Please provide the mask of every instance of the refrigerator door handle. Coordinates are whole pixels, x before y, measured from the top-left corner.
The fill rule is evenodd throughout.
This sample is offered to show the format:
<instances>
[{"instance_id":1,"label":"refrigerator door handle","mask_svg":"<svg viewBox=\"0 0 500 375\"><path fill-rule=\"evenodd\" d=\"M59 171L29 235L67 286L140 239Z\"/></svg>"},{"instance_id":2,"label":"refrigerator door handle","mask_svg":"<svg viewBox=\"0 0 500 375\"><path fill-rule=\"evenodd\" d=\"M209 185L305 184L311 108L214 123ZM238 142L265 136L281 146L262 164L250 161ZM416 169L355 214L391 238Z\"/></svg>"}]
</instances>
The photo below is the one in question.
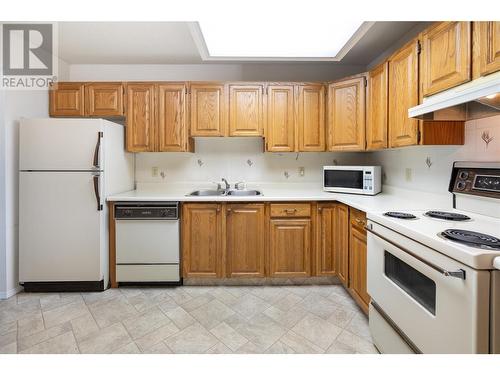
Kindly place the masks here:
<instances>
[{"instance_id":1,"label":"refrigerator door handle","mask_svg":"<svg viewBox=\"0 0 500 375\"><path fill-rule=\"evenodd\" d=\"M93 159L93 167L96 169L100 169L100 165L99 160L100 152L101 140L103 136L103 132L101 131L99 132L98 133L98 139L95 147Z\"/></svg>"},{"instance_id":2,"label":"refrigerator door handle","mask_svg":"<svg viewBox=\"0 0 500 375\"><path fill-rule=\"evenodd\" d=\"M102 211L103 210L103 206L101 203L100 193L99 188L99 182L100 174L96 174L94 175L93 176L93 181L94 191L97 203L97 209L98 211Z\"/></svg>"}]
</instances>

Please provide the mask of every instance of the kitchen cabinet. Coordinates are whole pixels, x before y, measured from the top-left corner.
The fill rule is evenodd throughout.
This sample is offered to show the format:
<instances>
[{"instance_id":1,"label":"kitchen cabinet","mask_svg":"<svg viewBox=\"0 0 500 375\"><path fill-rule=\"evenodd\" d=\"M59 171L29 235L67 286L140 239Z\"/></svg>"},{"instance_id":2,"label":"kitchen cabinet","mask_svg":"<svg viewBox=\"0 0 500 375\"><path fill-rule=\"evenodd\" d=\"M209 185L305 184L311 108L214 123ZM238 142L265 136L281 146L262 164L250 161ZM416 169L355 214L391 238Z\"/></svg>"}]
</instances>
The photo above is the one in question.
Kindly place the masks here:
<instances>
[{"instance_id":1,"label":"kitchen cabinet","mask_svg":"<svg viewBox=\"0 0 500 375\"><path fill-rule=\"evenodd\" d=\"M126 89L127 104L126 119L126 149L130 152L138 152L155 151L156 147L155 139L156 135L155 128L155 85L152 83L128 83Z\"/></svg>"},{"instance_id":2,"label":"kitchen cabinet","mask_svg":"<svg viewBox=\"0 0 500 375\"><path fill-rule=\"evenodd\" d=\"M311 219L271 219L270 226L270 270L269 275L272 277L307 277L311 275L311 266L310 262L311 254Z\"/></svg>"},{"instance_id":3,"label":"kitchen cabinet","mask_svg":"<svg viewBox=\"0 0 500 375\"><path fill-rule=\"evenodd\" d=\"M366 130L366 145L367 150L374 150L387 148L388 118L388 72L389 66L388 62L384 62L369 72L368 76L367 95Z\"/></svg>"},{"instance_id":4,"label":"kitchen cabinet","mask_svg":"<svg viewBox=\"0 0 500 375\"><path fill-rule=\"evenodd\" d=\"M302 152L313 151L325 151L325 85L317 84L298 85L298 116L297 120L298 132L298 151Z\"/></svg>"},{"instance_id":5,"label":"kitchen cabinet","mask_svg":"<svg viewBox=\"0 0 500 375\"><path fill-rule=\"evenodd\" d=\"M223 240L221 205L212 203L191 203L183 205L182 212L182 261L183 277L189 278L204 277L214 278L223 276L222 244Z\"/></svg>"},{"instance_id":6,"label":"kitchen cabinet","mask_svg":"<svg viewBox=\"0 0 500 375\"><path fill-rule=\"evenodd\" d=\"M265 204L231 204L227 204L226 213L226 277L265 277L265 272L266 227L265 222Z\"/></svg>"},{"instance_id":7,"label":"kitchen cabinet","mask_svg":"<svg viewBox=\"0 0 500 375\"><path fill-rule=\"evenodd\" d=\"M495 72L500 71L500 21L490 21L486 22L473 22L473 63L474 78L487 75Z\"/></svg>"},{"instance_id":8,"label":"kitchen cabinet","mask_svg":"<svg viewBox=\"0 0 500 375\"><path fill-rule=\"evenodd\" d=\"M60 82L51 86L49 92L49 115L53 117L83 117L85 114L84 91L84 83L80 82Z\"/></svg>"},{"instance_id":9,"label":"kitchen cabinet","mask_svg":"<svg viewBox=\"0 0 500 375\"><path fill-rule=\"evenodd\" d=\"M408 109L419 104L418 78L419 58L418 40L413 40L395 53L389 60L389 87L388 98L389 147L398 147L418 144L418 134L419 120L408 117Z\"/></svg>"},{"instance_id":10,"label":"kitchen cabinet","mask_svg":"<svg viewBox=\"0 0 500 375\"><path fill-rule=\"evenodd\" d=\"M158 143L156 151L174 151L178 152L187 151L192 151L193 147L192 141L188 139L188 134L186 95L186 84L178 84L160 83L157 87L156 116L157 134Z\"/></svg>"},{"instance_id":11,"label":"kitchen cabinet","mask_svg":"<svg viewBox=\"0 0 500 375\"><path fill-rule=\"evenodd\" d=\"M359 151L365 149L365 92L366 78L362 76L331 83L328 88L328 147L329 151Z\"/></svg>"},{"instance_id":12,"label":"kitchen cabinet","mask_svg":"<svg viewBox=\"0 0 500 375\"><path fill-rule=\"evenodd\" d=\"M263 136L264 123L263 102L263 85L242 85L231 84L229 87L229 136Z\"/></svg>"},{"instance_id":13,"label":"kitchen cabinet","mask_svg":"<svg viewBox=\"0 0 500 375\"><path fill-rule=\"evenodd\" d=\"M422 96L428 96L464 83L471 79L471 22L441 22L433 27L431 27L422 32L421 41L421 70Z\"/></svg>"},{"instance_id":14,"label":"kitchen cabinet","mask_svg":"<svg viewBox=\"0 0 500 375\"><path fill-rule=\"evenodd\" d=\"M268 86L267 93L267 121L266 144L266 151L277 152L293 152L295 149L295 106L294 85L277 85L273 84Z\"/></svg>"},{"instance_id":15,"label":"kitchen cabinet","mask_svg":"<svg viewBox=\"0 0 500 375\"><path fill-rule=\"evenodd\" d=\"M191 118L190 125L190 135L194 137L221 136L225 136L227 119L226 107L225 84L201 83L190 83L190 114Z\"/></svg>"},{"instance_id":16,"label":"kitchen cabinet","mask_svg":"<svg viewBox=\"0 0 500 375\"><path fill-rule=\"evenodd\" d=\"M365 213L350 207L349 254L349 289L350 293L355 300L366 314L368 311L368 306L370 302L370 297L367 291L367 236L365 227L366 223L366 217Z\"/></svg>"},{"instance_id":17,"label":"kitchen cabinet","mask_svg":"<svg viewBox=\"0 0 500 375\"><path fill-rule=\"evenodd\" d=\"M85 115L91 117L105 117L124 116L124 89L122 83L110 82L94 82L92 83L85 84Z\"/></svg>"},{"instance_id":18,"label":"kitchen cabinet","mask_svg":"<svg viewBox=\"0 0 500 375\"><path fill-rule=\"evenodd\" d=\"M347 287L348 273L348 261L349 219L348 208L346 205L338 203L320 203L318 207L317 232L317 238L315 262L316 276L337 276L342 283Z\"/></svg>"}]
</instances>

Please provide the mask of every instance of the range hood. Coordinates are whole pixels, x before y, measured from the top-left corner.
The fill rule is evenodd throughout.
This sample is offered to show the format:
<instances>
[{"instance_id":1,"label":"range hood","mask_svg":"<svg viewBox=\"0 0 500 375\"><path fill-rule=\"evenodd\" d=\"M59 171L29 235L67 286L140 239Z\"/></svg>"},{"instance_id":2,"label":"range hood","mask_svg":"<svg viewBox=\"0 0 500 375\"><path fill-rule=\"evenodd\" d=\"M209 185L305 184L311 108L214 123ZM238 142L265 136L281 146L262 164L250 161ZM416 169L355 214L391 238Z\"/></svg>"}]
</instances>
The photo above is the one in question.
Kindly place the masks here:
<instances>
[{"instance_id":1,"label":"range hood","mask_svg":"<svg viewBox=\"0 0 500 375\"><path fill-rule=\"evenodd\" d=\"M492 74L482 77L440 93L424 98L423 103L408 110L409 117L433 121L464 121L481 118L494 116L500 114L500 71Z\"/></svg>"}]
</instances>

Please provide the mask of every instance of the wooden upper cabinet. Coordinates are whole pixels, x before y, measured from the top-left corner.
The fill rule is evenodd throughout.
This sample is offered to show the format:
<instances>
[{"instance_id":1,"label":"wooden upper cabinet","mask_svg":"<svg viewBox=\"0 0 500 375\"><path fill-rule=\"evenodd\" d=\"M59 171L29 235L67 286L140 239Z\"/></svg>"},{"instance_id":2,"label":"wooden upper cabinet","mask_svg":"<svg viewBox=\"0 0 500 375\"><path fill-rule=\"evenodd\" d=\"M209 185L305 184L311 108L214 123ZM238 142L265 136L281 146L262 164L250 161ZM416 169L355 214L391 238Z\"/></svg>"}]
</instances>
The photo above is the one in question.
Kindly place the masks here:
<instances>
[{"instance_id":1,"label":"wooden upper cabinet","mask_svg":"<svg viewBox=\"0 0 500 375\"><path fill-rule=\"evenodd\" d=\"M116 83L94 82L85 85L85 112L86 116L95 117L120 116L124 116L124 91L122 83Z\"/></svg>"},{"instance_id":2,"label":"wooden upper cabinet","mask_svg":"<svg viewBox=\"0 0 500 375\"><path fill-rule=\"evenodd\" d=\"M298 132L298 151L325 151L325 87L319 84L317 85L312 84L310 85L298 85L298 116L297 120Z\"/></svg>"},{"instance_id":3,"label":"wooden upper cabinet","mask_svg":"<svg viewBox=\"0 0 500 375\"><path fill-rule=\"evenodd\" d=\"M331 151L350 151L365 150L365 77L362 76L333 83L329 85L328 98L328 149Z\"/></svg>"},{"instance_id":4,"label":"wooden upper cabinet","mask_svg":"<svg viewBox=\"0 0 500 375\"><path fill-rule=\"evenodd\" d=\"M418 144L418 130L419 120L408 117L408 109L419 104L418 77L418 41L412 41L394 54L389 60L389 80L388 111L389 147L396 147L414 145Z\"/></svg>"},{"instance_id":5,"label":"wooden upper cabinet","mask_svg":"<svg viewBox=\"0 0 500 375\"><path fill-rule=\"evenodd\" d=\"M225 89L224 84L196 83L190 84L190 112L191 116L190 127L190 135L194 137L201 136L224 136L226 132L226 106Z\"/></svg>"},{"instance_id":6,"label":"wooden upper cabinet","mask_svg":"<svg viewBox=\"0 0 500 375\"><path fill-rule=\"evenodd\" d=\"M496 72L500 70L500 21L490 21L488 22L474 22L474 43L473 47L474 53L473 63L474 73L474 78Z\"/></svg>"},{"instance_id":7,"label":"wooden upper cabinet","mask_svg":"<svg viewBox=\"0 0 500 375\"><path fill-rule=\"evenodd\" d=\"M226 277L265 277L265 248L266 240L264 204L228 204L226 211Z\"/></svg>"},{"instance_id":8,"label":"wooden upper cabinet","mask_svg":"<svg viewBox=\"0 0 500 375\"><path fill-rule=\"evenodd\" d=\"M229 136L263 136L263 85L229 85Z\"/></svg>"},{"instance_id":9,"label":"wooden upper cabinet","mask_svg":"<svg viewBox=\"0 0 500 375\"><path fill-rule=\"evenodd\" d=\"M126 145L127 151L134 152L138 152L155 151L155 115L154 111L155 99L155 85L144 83L129 83L126 88L127 98L126 125Z\"/></svg>"},{"instance_id":10,"label":"wooden upper cabinet","mask_svg":"<svg viewBox=\"0 0 500 375\"><path fill-rule=\"evenodd\" d=\"M427 96L454 87L470 80L471 76L471 22L441 22L434 27L427 29L422 33L421 44L421 71L422 95Z\"/></svg>"},{"instance_id":11,"label":"wooden upper cabinet","mask_svg":"<svg viewBox=\"0 0 500 375\"><path fill-rule=\"evenodd\" d=\"M366 213L350 208L350 242L349 259L349 286L351 294L363 310L367 313L370 301L370 297L367 291L367 236L364 227L366 224Z\"/></svg>"},{"instance_id":12,"label":"wooden upper cabinet","mask_svg":"<svg viewBox=\"0 0 500 375\"><path fill-rule=\"evenodd\" d=\"M51 86L49 93L49 115L53 117L82 117L85 115L84 104L84 83L78 82L65 82L63 83L57 83Z\"/></svg>"},{"instance_id":13,"label":"wooden upper cabinet","mask_svg":"<svg viewBox=\"0 0 500 375\"><path fill-rule=\"evenodd\" d=\"M268 85L267 104L267 114L266 151L277 152L293 152L295 149L295 124L294 101L294 85Z\"/></svg>"},{"instance_id":14,"label":"wooden upper cabinet","mask_svg":"<svg viewBox=\"0 0 500 375\"><path fill-rule=\"evenodd\" d=\"M348 211L348 207L342 204L338 204L320 203L318 209L318 214L316 256L316 276L329 276L338 275L339 278L345 285L347 281L347 270L348 266L347 262L349 222Z\"/></svg>"},{"instance_id":15,"label":"wooden upper cabinet","mask_svg":"<svg viewBox=\"0 0 500 375\"><path fill-rule=\"evenodd\" d=\"M187 139L187 123L186 119L187 115L186 106L186 86L183 84L162 84L157 85L157 99L156 103L158 147L156 151L186 151L188 142Z\"/></svg>"},{"instance_id":16,"label":"wooden upper cabinet","mask_svg":"<svg viewBox=\"0 0 500 375\"><path fill-rule=\"evenodd\" d=\"M205 203L187 203L183 205L182 226L182 247L183 277L223 277L222 256L222 221L221 208L219 204Z\"/></svg>"},{"instance_id":17,"label":"wooden upper cabinet","mask_svg":"<svg viewBox=\"0 0 500 375\"><path fill-rule=\"evenodd\" d=\"M366 145L368 150L371 150L387 148L388 113L388 61L370 71L368 79L366 123Z\"/></svg>"},{"instance_id":18,"label":"wooden upper cabinet","mask_svg":"<svg viewBox=\"0 0 500 375\"><path fill-rule=\"evenodd\" d=\"M270 228L270 265L269 276L274 277L307 277L311 275L311 219L271 219Z\"/></svg>"}]
</instances>

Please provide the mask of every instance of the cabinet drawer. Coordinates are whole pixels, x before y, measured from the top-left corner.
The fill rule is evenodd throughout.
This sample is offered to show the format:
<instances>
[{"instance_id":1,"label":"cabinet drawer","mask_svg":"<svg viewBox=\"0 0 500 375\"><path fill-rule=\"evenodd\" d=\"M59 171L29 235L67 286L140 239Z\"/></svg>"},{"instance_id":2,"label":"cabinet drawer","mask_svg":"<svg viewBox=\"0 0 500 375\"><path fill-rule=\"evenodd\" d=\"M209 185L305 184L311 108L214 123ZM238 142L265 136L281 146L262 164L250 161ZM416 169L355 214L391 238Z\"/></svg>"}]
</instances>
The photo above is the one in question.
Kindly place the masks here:
<instances>
[{"instance_id":1,"label":"cabinet drawer","mask_svg":"<svg viewBox=\"0 0 500 375\"><path fill-rule=\"evenodd\" d=\"M305 203L301 204L280 204L276 203L270 205L271 209L271 217L307 217L311 216L311 208L310 204Z\"/></svg>"},{"instance_id":2,"label":"cabinet drawer","mask_svg":"<svg viewBox=\"0 0 500 375\"><path fill-rule=\"evenodd\" d=\"M350 219L351 225L356 227L361 231L364 233L365 229L364 228L366 224L366 214L362 211L355 209L351 207L350 210Z\"/></svg>"}]
</instances>

